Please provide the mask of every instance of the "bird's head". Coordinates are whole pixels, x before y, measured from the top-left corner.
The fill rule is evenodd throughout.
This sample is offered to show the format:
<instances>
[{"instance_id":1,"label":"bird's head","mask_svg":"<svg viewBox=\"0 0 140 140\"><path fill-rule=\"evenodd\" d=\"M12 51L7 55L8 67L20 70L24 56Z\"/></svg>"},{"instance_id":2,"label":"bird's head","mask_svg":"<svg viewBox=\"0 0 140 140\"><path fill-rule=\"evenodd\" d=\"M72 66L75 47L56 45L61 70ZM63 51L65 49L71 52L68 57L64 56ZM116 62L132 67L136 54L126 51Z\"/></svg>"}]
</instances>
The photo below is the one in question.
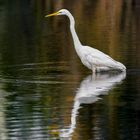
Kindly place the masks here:
<instances>
[{"instance_id":1,"label":"bird's head","mask_svg":"<svg viewBox=\"0 0 140 140\"><path fill-rule=\"evenodd\" d=\"M46 15L45 17L55 16L60 15L68 15L69 11L65 9L62 9L57 12L50 14Z\"/></svg>"}]
</instances>

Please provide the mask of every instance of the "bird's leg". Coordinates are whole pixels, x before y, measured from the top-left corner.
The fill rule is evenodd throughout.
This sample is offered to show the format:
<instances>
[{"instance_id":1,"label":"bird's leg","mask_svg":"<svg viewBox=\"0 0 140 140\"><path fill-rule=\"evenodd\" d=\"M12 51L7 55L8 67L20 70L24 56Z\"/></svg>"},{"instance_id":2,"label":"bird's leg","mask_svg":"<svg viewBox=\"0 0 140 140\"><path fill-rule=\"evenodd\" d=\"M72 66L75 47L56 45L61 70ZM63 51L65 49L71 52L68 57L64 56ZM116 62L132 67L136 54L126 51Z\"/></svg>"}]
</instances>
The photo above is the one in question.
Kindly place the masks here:
<instances>
[{"instance_id":1,"label":"bird's leg","mask_svg":"<svg viewBox=\"0 0 140 140\"><path fill-rule=\"evenodd\" d=\"M92 80L95 81L96 79L96 73L92 73Z\"/></svg>"},{"instance_id":2,"label":"bird's leg","mask_svg":"<svg viewBox=\"0 0 140 140\"><path fill-rule=\"evenodd\" d=\"M94 66L92 66L92 79L96 80L95 79L96 77L96 67Z\"/></svg>"},{"instance_id":3,"label":"bird's leg","mask_svg":"<svg viewBox=\"0 0 140 140\"><path fill-rule=\"evenodd\" d=\"M92 66L92 73L95 74L96 74L96 67L94 66Z\"/></svg>"}]
</instances>

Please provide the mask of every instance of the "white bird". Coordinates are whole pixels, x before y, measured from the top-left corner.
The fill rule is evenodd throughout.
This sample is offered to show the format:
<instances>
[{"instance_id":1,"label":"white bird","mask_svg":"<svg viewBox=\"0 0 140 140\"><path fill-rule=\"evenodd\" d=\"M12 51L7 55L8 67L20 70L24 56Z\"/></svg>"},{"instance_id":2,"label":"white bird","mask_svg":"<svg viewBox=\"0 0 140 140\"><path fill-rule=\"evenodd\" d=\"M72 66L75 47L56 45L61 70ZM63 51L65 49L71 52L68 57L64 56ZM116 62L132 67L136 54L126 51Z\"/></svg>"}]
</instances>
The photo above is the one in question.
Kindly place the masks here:
<instances>
[{"instance_id":1,"label":"white bird","mask_svg":"<svg viewBox=\"0 0 140 140\"><path fill-rule=\"evenodd\" d=\"M80 58L82 63L88 68L92 70L93 73L104 71L108 71L112 70L119 71L126 71L126 67L121 63L116 61L106 54L94 48L87 46L82 45L79 39L75 30L75 22L74 18L71 13L68 10L64 9L58 10L60 11L44 16L47 17L61 15L65 15L69 18L70 22L70 29L74 43L74 46L77 53Z\"/></svg>"}]
</instances>

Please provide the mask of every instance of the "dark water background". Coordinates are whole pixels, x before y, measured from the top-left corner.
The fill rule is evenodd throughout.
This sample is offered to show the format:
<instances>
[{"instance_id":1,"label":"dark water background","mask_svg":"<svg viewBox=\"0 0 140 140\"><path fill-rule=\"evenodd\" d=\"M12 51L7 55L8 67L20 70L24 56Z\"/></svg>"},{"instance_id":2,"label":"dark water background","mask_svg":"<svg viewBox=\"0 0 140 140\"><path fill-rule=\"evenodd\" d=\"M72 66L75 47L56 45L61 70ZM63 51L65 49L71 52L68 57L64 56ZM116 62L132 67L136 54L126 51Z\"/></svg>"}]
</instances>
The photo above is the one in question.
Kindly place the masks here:
<instances>
[{"instance_id":1,"label":"dark water background","mask_svg":"<svg viewBox=\"0 0 140 140\"><path fill-rule=\"evenodd\" d=\"M26 0L22 1L16 0L12 1L6 0L0 0L0 140L61 140L139 140L140 136L140 72L140 2L137 0L94 0L73 0L67 1L57 0ZM76 29L82 43L96 48L108 54L115 59L125 64L127 68L127 73L117 74L99 74L92 78L91 72L82 65L75 52L69 28L69 20L65 17L54 17L46 19L43 17L47 14L58 10L62 8L68 8L76 19Z\"/></svg>"}]
</instances>

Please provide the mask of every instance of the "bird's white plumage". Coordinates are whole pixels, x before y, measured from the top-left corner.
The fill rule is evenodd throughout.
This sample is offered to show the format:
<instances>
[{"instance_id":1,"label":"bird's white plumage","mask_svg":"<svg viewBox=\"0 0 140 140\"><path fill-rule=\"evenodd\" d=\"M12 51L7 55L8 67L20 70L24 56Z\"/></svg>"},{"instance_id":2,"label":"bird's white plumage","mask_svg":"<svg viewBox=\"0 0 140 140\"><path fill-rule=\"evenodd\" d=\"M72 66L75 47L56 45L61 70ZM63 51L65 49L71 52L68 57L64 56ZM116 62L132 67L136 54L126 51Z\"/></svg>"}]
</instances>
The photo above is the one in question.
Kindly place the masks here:
<instances>
[{"instance_id":1,"label":"bird's white plumage","mask_svg":"<svg viewBox=\"0 0 140 140\"><path fill-rule=\"evenodd\" d=\"M90 47L89 46L85 46L81 48L83 50L78 54L81 59L82 63L87 67L92 70L95 71L95 70L99 72L99 71L112 70L119 70L124 71L126 69L124 65L119 62L118 62L114 60L109 56L98 50Z\"/></svg>"},{"instance_id":2,"label":"bird's white plumage","mask_svg":"<svg viewBox=\"0 0 140 140\"><path fill-rule=\"evenodd\" d=\"M82 63L88 68L92 70L93 73L103 71L115 70L120 71L125 71L126 69L126 68L122 63L118 62L113 59L108 55L98 50L88 46L83 46L80 41L75 30L75 21L72 15L69 11L65 9L62 9L57 12L49 15L47 15L47 17L51 16L60 15L65 15L69 18L70 22L70 29L74 43L74 46L77 53L80 58Z\"/></svg>"}]
</instances>

